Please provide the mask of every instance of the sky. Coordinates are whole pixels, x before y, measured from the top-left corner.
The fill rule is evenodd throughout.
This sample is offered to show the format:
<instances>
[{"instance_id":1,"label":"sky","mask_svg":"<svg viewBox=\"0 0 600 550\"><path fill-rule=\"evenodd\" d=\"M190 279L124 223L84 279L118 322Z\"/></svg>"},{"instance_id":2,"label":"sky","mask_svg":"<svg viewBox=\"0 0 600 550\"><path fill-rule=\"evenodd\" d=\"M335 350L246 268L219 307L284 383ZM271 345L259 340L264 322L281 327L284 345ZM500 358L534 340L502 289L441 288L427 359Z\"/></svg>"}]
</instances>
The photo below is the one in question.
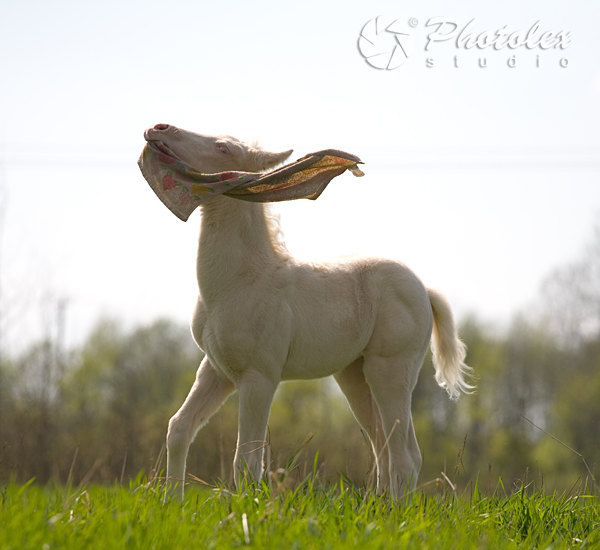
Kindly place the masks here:
<instances>
[{"instance_id":1,"label":"sky","mask_svg":"<svg viewBox=\"0 0 600 550\"><path fill-rule=\"evenodd\" d=\"M63 322L65 346L79 345L100 317L113 317L132 327L164 316L186 324L191 316L196 297L195 262L199 212L184 224L167 211L149 189L135 164L144 144L143 129L160 122L207 134L226 134L258 142L271 151L294 149L293 159L315 150L335 147L357 155L364 161L364 179L347 174L335 179L318 200L275 204L289 251L305 260L351 255L379 255L405 262L430 286L445 292L459 318L472 314L499 327L535 302L541 283L552 270L580 256L600 219L600 49L596 39L600 5L585 1L429 2L404 1L256 2L145 1L115 2L4 0L0 7L0 349L15 352L39 339L53 335ZM358 45L362 28L379 15L399 32L368 36L381 57L366 60ZM390 57L398 36L403 49L400 57ZM558 47L541 48L542 40L558 43ZM374 67L388 58L388 69ZM515 48L506 44L512 32Z\"/></svg>"}]
</instances>

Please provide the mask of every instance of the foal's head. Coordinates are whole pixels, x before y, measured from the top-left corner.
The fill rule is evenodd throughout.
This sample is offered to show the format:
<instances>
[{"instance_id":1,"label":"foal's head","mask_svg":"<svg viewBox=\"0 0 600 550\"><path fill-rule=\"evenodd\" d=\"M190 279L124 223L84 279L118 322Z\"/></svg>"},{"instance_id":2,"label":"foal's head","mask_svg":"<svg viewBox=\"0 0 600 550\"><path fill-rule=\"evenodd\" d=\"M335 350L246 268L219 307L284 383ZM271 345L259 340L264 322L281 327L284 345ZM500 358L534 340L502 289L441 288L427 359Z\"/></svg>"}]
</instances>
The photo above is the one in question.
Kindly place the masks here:
<instances>
[{"instance_id":1,"label":"foal's head","mask_svg":"<svg viewBox=\"0 0 600 550\"><path fill-rule=\"evenodd\" d=\"M292 153L292 149L281 153L273 153L265 151L256 146L247 144L229 136L211 136L191 132L166 124L158 124L146 131L144 135L147 141L160 141L167 145L176 156L197 170L206 173L213 173L225 171L239 171L258 172L272 168L284 161Z\"/></svg>"}]
</instances>

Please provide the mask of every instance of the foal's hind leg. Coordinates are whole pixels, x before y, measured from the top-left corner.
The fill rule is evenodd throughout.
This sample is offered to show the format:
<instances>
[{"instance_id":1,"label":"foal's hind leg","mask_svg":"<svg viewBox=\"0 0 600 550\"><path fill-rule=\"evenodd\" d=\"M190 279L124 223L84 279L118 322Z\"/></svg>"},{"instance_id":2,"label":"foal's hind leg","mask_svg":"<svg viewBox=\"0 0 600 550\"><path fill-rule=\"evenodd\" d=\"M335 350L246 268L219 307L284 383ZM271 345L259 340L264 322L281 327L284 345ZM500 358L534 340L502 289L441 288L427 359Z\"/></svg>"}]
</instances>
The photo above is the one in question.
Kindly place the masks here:
<instances>
[{"instance_id":1,"label":"foal's hind leg","mask_svg":"<svg viewBox=\"0 0 600 550\"><path fill-rule=\"evenodd\" d=\"M377 471L377 491L381 492L389 486L389 464L388 455L385 445L385 437L378 407L372 397L371 392L363 373L363 358L361 357L340 372L333 375L345 396L354 415L359 424L366 432L370 441L375 459Z\"/></svg>"},{"instance_id":2,"label":"foal's hind leg","mask_svg":"<svg viewBox=\"0 0 600 550\"><path fill-rule=\"evenodd\" d=\"M183 498L186 460L189 447L198 431L220 407L224 401L235 389L233 383L217 371L205 356L197 372L196 379L185 401L181 407L170 420L167 436L167 493Z\"/></svg>"},{"instance_id":3,"label":"foal's hind leg","mask_svg":"<svg viewBox=\"0 0 600 550\"><path fill-rule=\"evenodd\" d=\"M421 364L420 360L413 357L381 357L372 355L365 359L364 375L379 409L385 435L389 461L389 488L393 498L400 498L403 493L415 488L422 461L414 430L411 413L411 398Z\"/></svg>"}]
</instances>

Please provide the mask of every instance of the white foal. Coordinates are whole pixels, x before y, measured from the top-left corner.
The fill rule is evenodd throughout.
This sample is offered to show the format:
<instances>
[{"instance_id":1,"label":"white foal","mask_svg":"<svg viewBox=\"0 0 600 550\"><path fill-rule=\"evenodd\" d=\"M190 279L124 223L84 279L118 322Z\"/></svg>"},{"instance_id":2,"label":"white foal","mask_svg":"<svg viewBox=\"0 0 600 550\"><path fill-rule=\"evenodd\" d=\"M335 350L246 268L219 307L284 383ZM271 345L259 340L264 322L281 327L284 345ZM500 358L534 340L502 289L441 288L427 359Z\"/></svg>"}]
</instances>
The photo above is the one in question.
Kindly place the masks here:
<instances>
[{"instance_id":1,"label":"white foal","mask_svg":"<svg viewBox=\"0 0 600 550\"><path fill-rule=\"evenodd\" d=\"M367 259L315 265L295 262L277 239L277 225L266 213L263 205L218 195L203 205L197 268L199 296L192 324L193 337L205 354L193 386L183 405L170 420L167 437L167 489L182 498L184 489L186 455L195 435L234 390L239 391L239 424L234 466L236 484L246 475L257 481L263 474L263 458L267 425L273 396L280 381L334 376L357 419L370 439L377 466L377 489L397 498L415 486L422 461L411 418L411 396L427 349L431 341L437 382L454 398L471 387L466 382L465 345L458 339L450 307L441 294L427 289L406 266L389 260ZM175 155L197 169L207 173L235 170L262 171L280 164L291 152L272 154L230 138L199 135L162 124L146 131L146 140L164 142Z\"/></svg>"}]
</instances>

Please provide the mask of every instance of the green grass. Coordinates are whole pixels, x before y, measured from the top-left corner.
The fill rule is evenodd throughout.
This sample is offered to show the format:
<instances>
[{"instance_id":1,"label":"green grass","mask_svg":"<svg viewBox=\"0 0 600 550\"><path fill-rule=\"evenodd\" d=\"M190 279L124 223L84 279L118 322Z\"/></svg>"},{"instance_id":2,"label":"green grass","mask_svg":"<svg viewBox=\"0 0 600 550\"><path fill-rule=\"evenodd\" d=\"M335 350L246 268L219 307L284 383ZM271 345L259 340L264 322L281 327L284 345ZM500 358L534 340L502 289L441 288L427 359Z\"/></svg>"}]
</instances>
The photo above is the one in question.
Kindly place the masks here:
<instances>
[{"instance_id":1,"label":"green grass","mask_svg":"<svg viewBox=\"0 0 600 550\"><path fill-rule=\"evenodd\" d=\"M12 483L0 490L0 549L109 549L116 548L163 549L199 549L241 547L285 549L328 548L410 549L533 548L600 548L600 508L597 498L590 496L552 497L530 492L524 487L509 495L488 497L480 495L476 489L467 495L415 493L407 503L393 504L387 499L359 491L345 483L325 487L311 477L294 489L270 489L265 486L240 492L194 486L187 491L185 503L169 502L164 505L157 485L139 480L128 488L92 486L78 489L40 487L33 483L19 485Z\"/></svg>"}]
</instances>

